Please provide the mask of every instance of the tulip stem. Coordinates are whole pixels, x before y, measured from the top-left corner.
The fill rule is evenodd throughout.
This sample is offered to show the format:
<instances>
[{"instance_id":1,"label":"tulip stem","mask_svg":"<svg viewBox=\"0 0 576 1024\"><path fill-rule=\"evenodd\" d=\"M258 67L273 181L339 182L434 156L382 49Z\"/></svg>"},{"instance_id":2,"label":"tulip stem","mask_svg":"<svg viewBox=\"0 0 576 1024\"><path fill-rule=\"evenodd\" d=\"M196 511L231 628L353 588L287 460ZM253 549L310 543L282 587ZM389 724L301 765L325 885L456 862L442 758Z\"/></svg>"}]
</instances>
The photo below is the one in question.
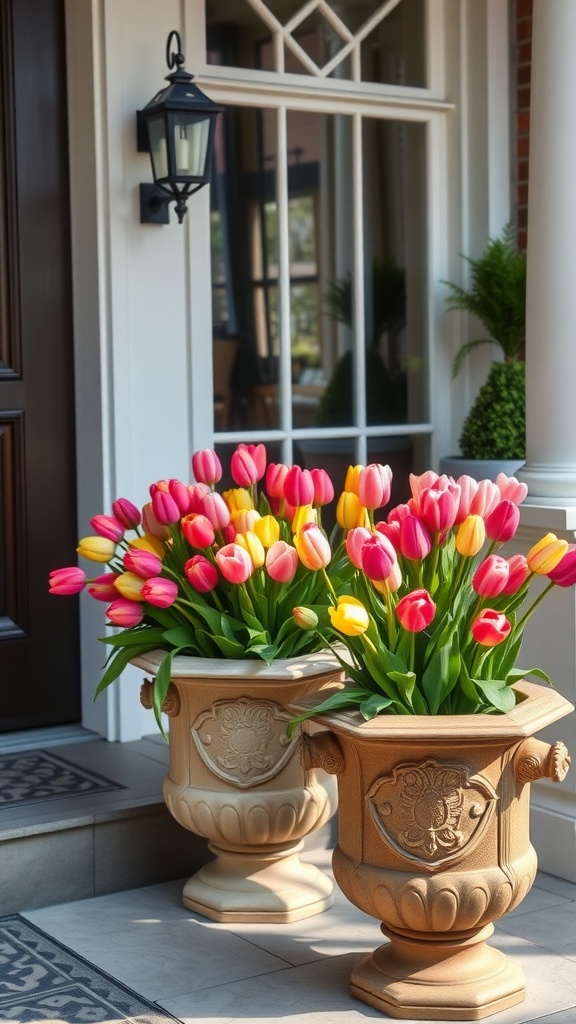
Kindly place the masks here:
<instances>
[{"instance_id":1,"label":"tulip stem","mask_svg":"<svg viewBox=\"0 0 576 1024\"><path fill-rule=\"evenodd\" d=\"M325 568L322 568L321 571L323 575L327 588L329 594L334 602L335 605L337 605L337 596L334 588Z\"/></svg>"},{"instance_id":2,"label":"tulip stem","mask_svg":"<svg viewBox=\"0 0 576 1024\"><path fill-rule=\"evenodd\" d=\"M537 597L521 619L516 623L516 630L522 630L527 620L533 613L549 591L556 585L553 580L546 586L538 597Z\"/></svg>"}]
</instances>

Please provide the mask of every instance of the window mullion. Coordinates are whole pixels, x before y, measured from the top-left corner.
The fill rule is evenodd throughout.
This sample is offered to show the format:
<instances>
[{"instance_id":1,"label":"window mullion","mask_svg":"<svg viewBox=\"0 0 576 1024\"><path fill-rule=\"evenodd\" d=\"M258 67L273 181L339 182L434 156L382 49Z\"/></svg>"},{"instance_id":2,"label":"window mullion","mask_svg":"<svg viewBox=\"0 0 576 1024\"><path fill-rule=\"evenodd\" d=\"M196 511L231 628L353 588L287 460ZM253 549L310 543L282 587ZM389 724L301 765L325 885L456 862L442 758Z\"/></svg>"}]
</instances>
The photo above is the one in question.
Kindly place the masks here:
<instances>
[{"instance_id":1,"label":"window mullion","mask_svg":"<svg viewBox=\"0 0 576 1024\"><path fill-rule=\"evenodd\" d=\"M355 425L360 429L361 434L357 441L356 453L358 462L366 464L366 438L363 432L366 425L366 369L364 279L363 189L362 130L362 116L356 112L353 116L352 131L352 146L353 150L352 173L353 237L354 325L354 377L353 386L355 413Z\"/></svg>"},{"instance_id":2,"label":"window mullion","mask_svg":"<svg viewBox=\"0 0 576 1024\"><path fill-rule=\"evenodd\" d=\"M292 428L291 379L291 336L290 313L290 266L288 212L288 165L287 142L287 110L285 105L280 105L277 111L277 152L276 185L278 231L278 321L280 350L279 355L279 389L280 423L282 429L290 436ZM291 440L287 439L284 443L284 460L292 461Z\"/></svg>"}]
</instances>

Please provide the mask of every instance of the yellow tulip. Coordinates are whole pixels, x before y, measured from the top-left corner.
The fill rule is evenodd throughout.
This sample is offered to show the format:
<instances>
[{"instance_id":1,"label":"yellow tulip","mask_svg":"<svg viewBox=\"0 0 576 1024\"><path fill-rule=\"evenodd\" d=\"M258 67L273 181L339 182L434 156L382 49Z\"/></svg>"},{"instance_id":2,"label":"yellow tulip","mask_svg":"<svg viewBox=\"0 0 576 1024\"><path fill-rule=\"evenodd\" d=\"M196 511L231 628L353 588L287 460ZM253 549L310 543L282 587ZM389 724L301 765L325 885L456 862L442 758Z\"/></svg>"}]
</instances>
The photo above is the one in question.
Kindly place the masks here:
<instances>
[{"instance_id":1,"label":"yellow tulip","mask_svg":"<svg viewBox=\"0 0 576 1024\"><path fill-rule=\"evenodd\" d=\"M334 628L348 636L357 636L363 634L368 628L370 620L368 613L362 602L351 596L346 595L337 598L337 606L328 608L331 623Z\"/></svg>"},{"instance_id":2,"label":"yellow tulip","mask_svg":"<svg viewBox=\"0 0 576 1024\"><path fill-rule=\"evenodd\" d=\"M253 530L256 523L261 517L259 513L252 508L245 508L231 513L231 520L237 534L243 534Z\"/></svg>"},{"instance_id":3,"label":"yellow tulip","mask_svg":"<svg viewBox=\"0 0 576 1024\"><path fill-rule=\"evenodd\" d=\"M354 466L349 466L346 474L344 486L344 491L348 491L358 495L359 479L360 474L364 467L365 466L359 464Z\"/></svg>"},{"instance_id":4,"label":"yellow tulip","mask_svg":"<svg viewBox=\"0 0 576 1024\"><path fill-rule=\"evenodd\" d=\"M479 515L471 514L459 525L456 535L455 542L456 550L462 555L468 557L473 557L481 550L486 538L485 524L483 518Z\"/></svg>"},{"instance_id":5,"label":"yellow tulip","mask_svg":"<svg viewBox=\"0 0 576 1024\"><path fill-rule=\"evenodd\" d=\"M231 513L238 512L247 509L253 509L254 505L250 494L248 490L244 488L235 488L223 492L223 497Z\"/></svg>"},{"instance_id":6,"label":"yellow tulip","mask_svg":"<svg viewBox=\"0 0 576 1024\"><path fill-rule=\"evenodd\" d=\"M526 557L530 570L534 573L540 575L545 575L554 569L558 564L568 549L568 542L565 540L560 540L552 533L548 533L538 542L531 548Z\"/></svg>"},{"instance_id":7,"label":"yellow tulip","mask_svg":"<svg viewBox=\"0 0 576 1024\"><path fill-rule=\"evenodd\" d=\"M365 525L365 515L366 511L356 493L352 491L345 490L340 496L337 504L336 517L338 524L344 529L348 530Z\"/></svg>"},{"instance_id":8,"label":"yellow tulip","mask_svg":"<svg viewBox=\"0 0 576 1024\"><path fill-rule=\"evenodd\" d=\"M80 539L77 549L77 553L83 557L92 561L103 563L109 562L114 555L116 548L115 542L107 538L100 536L91 536Z\"/></svg>"},{"instance_id":9,"label":"yellow tulip","mask_svg":"<svg viewBox=\"0 0 576 1024\"><path fill-rule=\"evenodd\" d=\"M317 523L317 511L310 505L304 505L296 508L294 516L292 520L292 530L293 534L298 534L306 523Z\"/></svg>"},{"instance_id":10,"label":"yellow tulip","mask_svg":"<svg viewBox=\"0 0 576 1024\"><path fill-rule=\"evenodd\" d=\"M135 601L142 601L143 599L141 592L142 588L146 581L144 578L138 576L134 573L130 572L126 572L119 575L115 581L115 586L122 597Z\"/></svg>"},{"instance_id":11,"label":"yellow tulip","mask_svg":"<svg viewBox=\"0 0 576 1024\"><path fill-rule=\"evenodd\" d=\"M280 525L273 515L266 515L254 523L253 531L264 546L265 548L269 548L280 539Z\"/></svg>"},{"instance_id":12,"label":"yellow tulip","mask_svg":"<svg viewBox=\"0 0 576 1024\"><path fill-rule=\"evenodd\" d=\"M237 534L234 543L243 548L250 556L254 568L259 568L264 565L266 556L264 546L258 537L255 532L246 531L246 532Z\"/></svg>"},{"instance_id":13,"label":"yellow tulip","mask_svg":"<svg viewBox=\"0 0 576 1024\"><path fill-rule=\"evenodd\" d=\"M164 558L165 552L165 546L163 542L154 535L147 533L142 536L130 541L130 547L136 548L152 552L162 559Z\"/></svg>"}]
</instances>

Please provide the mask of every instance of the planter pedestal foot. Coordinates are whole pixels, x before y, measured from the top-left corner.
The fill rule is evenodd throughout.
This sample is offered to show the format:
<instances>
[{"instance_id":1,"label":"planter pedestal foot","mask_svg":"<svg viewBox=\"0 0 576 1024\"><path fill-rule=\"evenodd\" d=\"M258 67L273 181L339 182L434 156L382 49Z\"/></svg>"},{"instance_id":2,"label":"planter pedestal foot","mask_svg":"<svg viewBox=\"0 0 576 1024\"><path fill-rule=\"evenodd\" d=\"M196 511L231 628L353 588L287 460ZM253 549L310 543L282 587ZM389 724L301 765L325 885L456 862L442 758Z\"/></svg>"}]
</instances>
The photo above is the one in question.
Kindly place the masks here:
<instances>
[{"instance_id":1,"label":"planter pedestal foot","mask_svg":"<svg viewBox=\"0 0 576 1024\"><path fill-rule=\"evenodd\" d=\"M525 987L522 969L518 963L484 941L493 933L493 927L489 925L473 936L460 938L448 935L426 941L408 938L385 929L391 940L371 954L363 954L351 975L351 994L392 1017L422 1020L479 1020L517 1004L525 998Z\"/></svg>"},{"instance_id":2,"label":"planter pedestal foot","mask_svg":"<svg viewBox=\"0 0 576 1024\"><path fill-rule=\"evenodd\" d=\"M265 853L244 848L242 852L226 850L209 843L209 848L216 856L216 860L204 866L190 878L184 887L182 898L184 907L217 922L274 923L287 923L313 916L331 907L333 903L333 885L331 880L313 865L300 861L299 854L303 847L301 842L288 848L275 850L267 848Z\"/></svg>"}]
</instances>

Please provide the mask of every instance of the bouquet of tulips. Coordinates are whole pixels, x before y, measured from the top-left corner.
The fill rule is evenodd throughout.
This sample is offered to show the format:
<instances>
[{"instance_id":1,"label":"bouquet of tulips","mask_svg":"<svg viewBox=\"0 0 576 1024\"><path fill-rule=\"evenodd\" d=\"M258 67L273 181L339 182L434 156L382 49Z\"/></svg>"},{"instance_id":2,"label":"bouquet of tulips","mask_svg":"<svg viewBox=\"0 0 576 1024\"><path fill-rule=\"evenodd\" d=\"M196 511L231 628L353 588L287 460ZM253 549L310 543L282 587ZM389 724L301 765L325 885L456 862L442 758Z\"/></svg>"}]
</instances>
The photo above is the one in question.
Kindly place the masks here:
<instances>
[{"instance_id":1,"label":"bouquet of tulips","mask_svg":"<svg viewBox=\"0 0 576 1024\"><path fill-rule=\"evenodd\" d=\"M107 564L107 572L90 578L79 566L57 569L50 574L50 592L62 595L78 593L85 588L93 598L106 603L107 624L121 629L103 639L112 649L96 695L117 678L131 658L152 649L166 649L154 687L154 707L157 719L169 684L173 656L178 653L209 658L261 658L268 662L316 651L325 646L322 636L300 630L293 616L293 608L304 603L320 612L330 599L324 570L331 558L330 542L321 527L321 508L335 496L332 484L324 469L305 470L280 464L267 464L265 446L240 444L231 457L230 472L236 487L221 494L215 489L222 476L222 467L214 450L197 451L191 459L195 483L188 485L175 479L157 481L150 488L150 500L141 510L124 497L112 502L112 513L95 515L89 522L95 534L81 539L76 552L93 563Z\"/></svg>"},{"instance_id":2,"label":"bouquet of tulips","mask_svg":"<svg viewBox=\"0 0 576 1024\"><path fill-rule=\"evenodd\" d=\"M411 499L391 510L384 521L374 523L374 511L383 501L383 467L351 467L338 506L338 517L345 530L345 559L328 567L333 600L326 611L299 608L295 615L301 626L316 633L340 657L351 683L291 724L317 713L356 707L367 720L379 713L428 715L507 712L515 705L514 683L530 673L551 683L541 669L525 670L515 667L526 622L551 588L572 586L576 581L576 546L548 533L525 554L503 555L500 548L514 537L519 521L519 505L526 495L526 485L505 476L479 482L465 475L457 480L430 471L410 478ZM531 584L544 576L546 585L529 601Z\"/></svg>"}]
</instances>

